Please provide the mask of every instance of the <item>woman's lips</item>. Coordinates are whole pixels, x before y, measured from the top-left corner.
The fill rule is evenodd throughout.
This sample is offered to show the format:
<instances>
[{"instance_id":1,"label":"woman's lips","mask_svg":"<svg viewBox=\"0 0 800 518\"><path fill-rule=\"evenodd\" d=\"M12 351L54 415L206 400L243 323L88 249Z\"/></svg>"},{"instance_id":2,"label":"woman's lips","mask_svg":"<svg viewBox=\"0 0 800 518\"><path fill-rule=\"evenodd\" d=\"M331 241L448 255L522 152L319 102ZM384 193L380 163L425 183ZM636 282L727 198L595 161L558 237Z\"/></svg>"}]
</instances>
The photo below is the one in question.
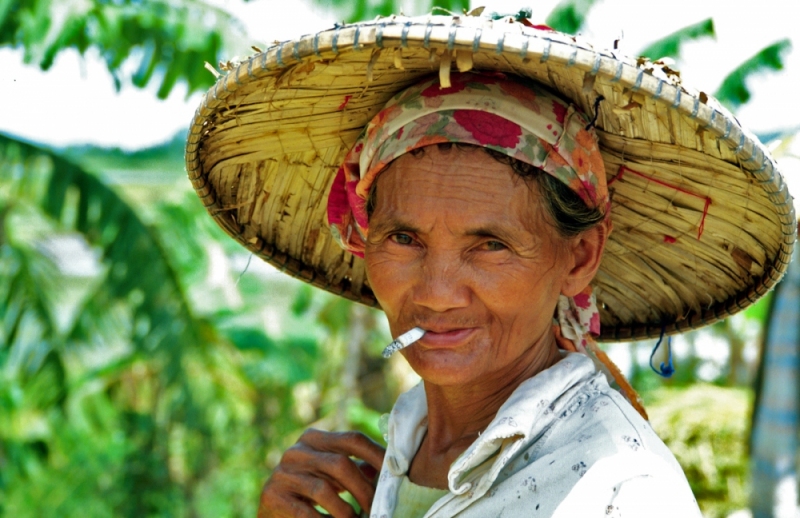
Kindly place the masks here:
<instances>
[{"instance_id":1,"label":"woman's lips","mask_svg":"<svg viewBox=\"0 0 800 518\"><path fill-rule=\"evenodd\" d=\"M420 339L420 343L424 346L429 348L444 347L454 347L465 343L478 328L461 328L442 332L434 332L427 329L424 336Z\"/></svg>"}]
</instances>

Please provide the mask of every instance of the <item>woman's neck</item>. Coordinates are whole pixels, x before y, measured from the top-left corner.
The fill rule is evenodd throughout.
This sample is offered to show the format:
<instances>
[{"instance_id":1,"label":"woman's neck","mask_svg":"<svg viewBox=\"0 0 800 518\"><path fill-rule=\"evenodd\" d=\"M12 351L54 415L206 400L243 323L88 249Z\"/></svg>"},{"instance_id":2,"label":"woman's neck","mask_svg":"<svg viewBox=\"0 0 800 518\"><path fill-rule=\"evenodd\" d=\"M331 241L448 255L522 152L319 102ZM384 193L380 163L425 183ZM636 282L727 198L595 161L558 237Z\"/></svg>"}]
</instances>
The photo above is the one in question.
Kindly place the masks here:
<instances>
[{"instance_id":1,"label":"woman's neck","mask_svg":"<svg viewBox=\"0 0 800 518\"><path fill-rule=\"evenodd\" d=\"M425 388L428 410L428 431L413 461L409 475L412 481L420 485L443 488L447 488L447 473L452 462L469 447L494 418L501 407L521 383L558 362L561 358L553 333L546 333L541 340L534 344L522 358L485 378L466 385L452 386L439 386L426 383Z\"/></svg>"}]
</instances>

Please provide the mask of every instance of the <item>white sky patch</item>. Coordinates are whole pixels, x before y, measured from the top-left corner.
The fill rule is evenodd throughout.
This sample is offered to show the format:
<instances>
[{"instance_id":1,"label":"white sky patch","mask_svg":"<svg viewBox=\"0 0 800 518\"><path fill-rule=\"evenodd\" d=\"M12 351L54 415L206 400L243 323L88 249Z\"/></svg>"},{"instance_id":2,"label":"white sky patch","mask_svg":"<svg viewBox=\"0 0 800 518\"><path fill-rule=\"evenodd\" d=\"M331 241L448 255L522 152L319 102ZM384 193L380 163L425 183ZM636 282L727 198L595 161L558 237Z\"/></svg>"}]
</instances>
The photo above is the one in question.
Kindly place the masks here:
<instances>
[{"instance_id":1,"label":"white sky patch","mask_svg":"<svg viewBox=\"0 0 800 518\"><path fill-rule=\"evenodd\" d=\"M242 22L253 44L263 48L275 41L284 41L297 38L302 35L316 33L331 28L337 20L335 13L319 5L324 2L313 4L309 1L265 0L254 0L247 2L240 0L206 0L210 4L215 5L230 12ZM245 54L251 54L251 49L243 49Z\"/></svg>"},{"instance_id":2,"label":"white sky patch","mask_svg":"<svg viewBox=\"0 0 800 518\"><path fill-rule=\"evenodd\" d=\"M793 39L795 50L786 56L786 69L779 73L769 73L750 81L754 99L736 114L749 129L760 133L800 127L800 103L794 101L794 93L800 81L800 37L793 38L795 19L788 11L785 0L760 0L757 5L745 0L673 0L668 9L638 0L600 0L590 13L584 36L598 46L609 47L623 33L622 50L634 54L651 42L678 29L709 17L714 17L717 40L706 39L685 45L683 58L676 65L687 84L710 93L714 92L728 72L762 48L785 37ZM0 48L0 131L35 141L57 146L87 143L136 149L164 142L181 129L186 128L200 100L200 93L186 98L186 87L179 84L166 101L156 99L157 77L145 91L128 85L116 93L111 77L96 52L89 52L83 59L74 51L62 52L49 72L41 72L37 66L22 64L22 51ZM336 14L307 1L289 2L282 0L211 0L214 4L229 10L242 21L253 44L261 46L330 28L336 20ZM496 0L472 3L486 5L489 12L514 13L527 4L532 5L533 21L542 24L557 0L530 2ZM411 14L419 0L405 0L400 5ZM244 57L252 51L244 47L237 55Z\"/></svg>"},{"instance_id":3,"label":"white sky patch","mask_svg":"<svg viewBox=\"0 0 800 518\"><path fill-rule=\"evenodd\" d=\"M727 340L719 336L714 335L709 332L702 332L698 334L695 346L695 353L700 360L705 360L699 366L697 370L697 375L699 379L710 382L717 378L721 375L730 355L730 348Z\"/></svg>"},{"instance_id":4,"label":"white sky patch","mask_svg":"<svg viewBox=\"0 0 800 518\"><path fill-rule=\"evenodd\" d=\"M243 305L243 301L240 292L236 289L235 280L232 275L232 270L230 267L230 260L221 245L214 241L208 241L205 246L209 261L205 283L209 292L221 295L226 306L234 309L239 308ZM215 300L212 304L218 304L219 301Z\"/></svg>"},{"instance_id":5,"label":"white sky patch","mask_svg":"<svg viewBox=\"0 0 800 518\"><path fill-rule=\"evenodd\" d=\"M626 343L610 343L604 347L608 355L614 363L627 378L631 377L633 366L633 360L630 348L630 344Z\"/></svg>"},{"instance_id":6,"label":"white sky patch","mask_svg":"<svg viewBox=\"0 0 800 518\"><path fill-rule=\"evenodd\" d=\"M77 278L95 278L103 272L103 266L100 261L99 251L92 249L82 236L78 234L55 234L47 237L37 243L37 248L52 260L63 276Z\"/></svg>"},{"instance_id":7,"label":"white sky patch","mask_svg":"<svg viewBox=\"0 0 800 518\"><path fill-rule=\"evenodd\" d=\"M0 131L31 140L57 146L88 143L104 146L117 146L128 149L136 149L162 143L188 125L200 98L199 93L186 100L186 84L178 84L167 100L161 102L156 98L157 80L143 90L126 84L117 92L112 78L96 51L89 51L83 59L74 49L62 52L48 72L41 72L37 65L23 65L21 50L0 49L0 92Z\"/></svg>"},{"instance_id":8,"label":"white sky patch","mask_svg":"<svg viewBox=\"0 0 800 518\"><path fill-rule=\"evenodd\" d=\"M282 324L285 317L284 313L274 308L265 308L262 313L262 320L264 323L265 330L268 336L275 337L279 337L283 336L283 328Z\"/></svg>"},{"instance_id":9,"label":"white sky patch","mask_svg":"<svg viewBox=\"0 0 800 518\"><path fill-rule=\"evenodd\" d=\"M795 213L800 214L800 179L800 130L796 134L781 141L775 141L771 147L775 147L772 150L778 161L782 172L790 193L794 194Z\"/></svg>"}]
</instances>

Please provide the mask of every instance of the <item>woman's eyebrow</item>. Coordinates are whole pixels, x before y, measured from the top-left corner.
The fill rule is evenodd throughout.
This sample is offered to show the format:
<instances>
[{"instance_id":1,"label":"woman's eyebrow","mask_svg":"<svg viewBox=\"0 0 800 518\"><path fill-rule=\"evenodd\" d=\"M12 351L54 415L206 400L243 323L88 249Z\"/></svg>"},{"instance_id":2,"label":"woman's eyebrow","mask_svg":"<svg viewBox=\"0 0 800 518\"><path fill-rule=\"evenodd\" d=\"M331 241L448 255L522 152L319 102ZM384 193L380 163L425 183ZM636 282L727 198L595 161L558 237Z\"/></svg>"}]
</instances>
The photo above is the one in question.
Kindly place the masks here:
<instances>
[{"instance_id":1,"label":"woman's eyebrow","mask_svg":"<svg viewBox=\"0 0 800 518\"><path fill-rule=\"evenodd\" d=\"M420 230L418 226L406 220L395 217L391 217L385 220L370 224L370 233L382 234L387 232L404 231L416 233L420 233Z\"/></svg>"}]
</instances>

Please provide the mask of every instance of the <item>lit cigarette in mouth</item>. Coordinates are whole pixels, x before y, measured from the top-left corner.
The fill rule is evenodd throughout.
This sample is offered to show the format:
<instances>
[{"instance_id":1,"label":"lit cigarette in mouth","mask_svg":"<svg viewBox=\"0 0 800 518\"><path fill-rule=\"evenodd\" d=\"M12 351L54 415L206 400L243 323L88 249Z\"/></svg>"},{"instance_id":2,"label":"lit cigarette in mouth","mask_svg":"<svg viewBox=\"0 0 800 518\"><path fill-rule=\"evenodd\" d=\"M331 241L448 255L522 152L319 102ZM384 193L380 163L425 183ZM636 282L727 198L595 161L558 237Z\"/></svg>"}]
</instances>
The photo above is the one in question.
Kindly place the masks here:
<instances>
[{"instance_id":1,"label":"lit cigarette in mouth","mask_svg":"<svg viewBox=\"0 0 800 518\"><path fill-rule=\"evenodd\" d=\"M426 331L418 327L416 327L401 335L387 346L382 353L383 357L388 359L394 353L412 344L422 338Z\"/></svg>"}]
</instances>

